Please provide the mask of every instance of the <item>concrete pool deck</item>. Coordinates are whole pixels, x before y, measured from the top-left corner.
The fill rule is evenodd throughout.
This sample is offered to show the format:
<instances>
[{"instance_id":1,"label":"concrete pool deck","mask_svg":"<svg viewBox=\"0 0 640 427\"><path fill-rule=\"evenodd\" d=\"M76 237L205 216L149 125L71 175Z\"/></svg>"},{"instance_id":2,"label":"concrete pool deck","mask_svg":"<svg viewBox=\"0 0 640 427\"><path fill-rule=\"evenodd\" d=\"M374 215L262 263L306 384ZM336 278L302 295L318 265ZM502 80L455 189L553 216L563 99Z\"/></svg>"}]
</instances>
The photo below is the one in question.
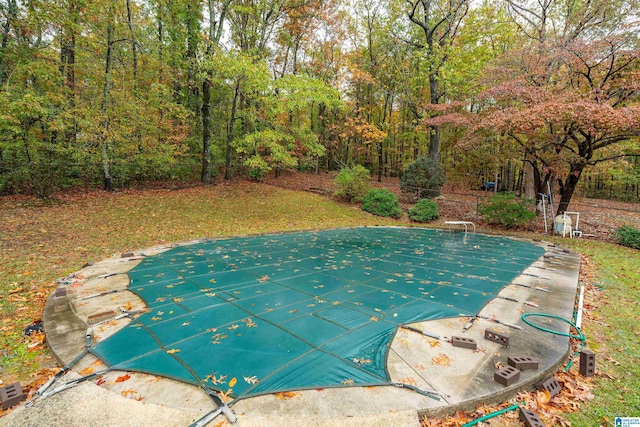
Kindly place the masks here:
<instances>
[{"instance_id":1,"label":"concrete pool deck","mask_svg":"<svg viewBox=\"0 0 640 427\"><path fill-rule=\"evenodd\" d=\"M580 265L580 256L550 244L535 242L547 252L503 289L497 297L484 307L469 329L465 330L471 318L445 319L415 323L399 329L390 347L387 365L391 380L399 386L329 388L267 395L240 400L231 407L238 419L237 426L285 426L292 425L325 426L419 426L422 415L446 415L457 409L469 410L483 403L498 403L515 395L517 391L530 389L551 376L566 362L569 354L569 338L544 332L522 322L521 315L527 312L539 312L572 319ZM36 402L31 408L22 405L0 420L0 425L17 426L145 426L149 425L188 426L216 409L217 405L201 388L184 383L143 373L112 371ZM128 284L127 272L146 256L166 251L177 245L163 245L108 259L84 268L60 286L48 300L43 317L48 345L61 365L66 365L83 352L88 324L92 325L94 343L104 339L124 327L131 320L122 314L121 308L134 312L145 309L145 304L132 292L122 291ZM507 386L494 381L496 366L507 366L507 357L530 357L539 363L538 370L523 370L518 381ZM105 369L95 357L86 355L52 386L51 390L80 377ZM479 347L476 351L450 344L451 337L473 338ZM486 329L509 336L509 345L505 346L484 338ZM439 392L440 401L403 387L401 383ZM544 321L545 327L568 333L569 324ZM225 415L220 415L207 425L212 426L227 425Z\"/></svg>"}]
</instances>

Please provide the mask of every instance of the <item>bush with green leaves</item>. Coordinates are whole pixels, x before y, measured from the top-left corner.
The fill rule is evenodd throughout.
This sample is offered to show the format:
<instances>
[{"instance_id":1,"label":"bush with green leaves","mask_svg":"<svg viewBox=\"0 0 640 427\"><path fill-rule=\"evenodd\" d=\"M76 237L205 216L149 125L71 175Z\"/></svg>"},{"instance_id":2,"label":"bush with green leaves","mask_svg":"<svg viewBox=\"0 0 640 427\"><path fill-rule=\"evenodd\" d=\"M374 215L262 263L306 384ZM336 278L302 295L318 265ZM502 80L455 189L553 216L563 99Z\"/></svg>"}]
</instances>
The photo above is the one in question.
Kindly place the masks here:
<instances>
[{"instance_id":1,"label":"bush with green leaves","mask_svg":"<svg viewBox=\"0 0 640 427\"><path fill-rule=\"evenodd\" d=\"M527 224L537 215L533 209L534 201L529 199L521 199L516 197L513 193L506 192L504 193L498 193L491 197L487 202L483 203L479 206L479 212L489 224L498 224L510 228Z\"/></svg>"},{"instance_id":2,"label":"bush with green leaves","mask_svg":"<svg viewBox=\"0 0 640 427\"><path fill-rule=\"evenodd\" d=\"M386 189L372 189L365 196L362 203L362 209L375 215L386 217L400 218L402 215L402 211L397 198L393 193Z\"/></svg>"},{"instance_id":3,"label":"bush with green leaves","mask_svg":"<svg viewBox=\"0 0 640 427\"><path fill-rule=\"evenodd\" d=\"M440 190L445 182L445 178L437 161L424 157L420 157L406 167L400 179L400 186L402 191L406 193L417 193L419 198L432 198L440 195Z\"/></svg>"},{"instance_id":4,"label":"bush with green leaves","mask_svg":"<svg viewBox=\"0 0 640 427\"><path fill-rule=\"evenodd\" d=\"M361 202L365 196L369 192L371 179L370 173L367 169L360 165L356 165L352 167L344 167L334 181L338 188L334 195L349 202Z\"/></svg>"},{"instance_id":5,"label":"bush with green leaves","mask_svg":"<svg viewBox=\"0 0 640 427\"><path fill-rule=\"evenodd\" d=\"M621 227L616 230L615 237L621 245L632 248L636 249L640 249L640 230L627 225Z\"/></svg>"},{"instance_id":6,"label":"bush with green leaves","mask_svg":"<svg viewBox=\"0 0 640 427\"><path fill-rule=\"evenodd\" d=\"M414 221L419 222L428 222L433 220L439 218L439 212L438 205L432 200L427 198L423 198L418 201L408 212L409 218Z\"/></svg>"}]
</instances>

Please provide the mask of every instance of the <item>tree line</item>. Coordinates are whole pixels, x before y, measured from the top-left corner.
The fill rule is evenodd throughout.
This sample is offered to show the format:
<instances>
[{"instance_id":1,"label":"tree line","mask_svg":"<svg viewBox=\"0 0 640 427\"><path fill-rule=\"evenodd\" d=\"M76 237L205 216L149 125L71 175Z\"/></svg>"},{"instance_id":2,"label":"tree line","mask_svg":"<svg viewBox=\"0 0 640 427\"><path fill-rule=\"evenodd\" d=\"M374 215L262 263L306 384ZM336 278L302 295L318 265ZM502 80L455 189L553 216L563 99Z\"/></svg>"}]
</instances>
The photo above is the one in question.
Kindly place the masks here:
<instances>
[{"instance_id":1,"label":"tree line","mask_svg":"<svg viewBox=\"0 0 640 427\"><path fill-rule=\"evenodd\" d=\"M75 185L101 185L106 191L140 182L173 180L210 182L219 173L227 179L239 174L261 179L266 172L285 169L330 170L358 162L378 177L399 175L408 164L423 156L439 163L450 179L476 187L500 174L502 186L517 186L531 198L552 184L562 193L560 210L566 209L583 172L603 163L623 172L632 185L638 185L639 129L640 58L638 7L635 0L541 0L476 0L147 0L1 0L0 9L0 193L33 192L45 197L58 189Z\"/></svg>"}]
</instances>

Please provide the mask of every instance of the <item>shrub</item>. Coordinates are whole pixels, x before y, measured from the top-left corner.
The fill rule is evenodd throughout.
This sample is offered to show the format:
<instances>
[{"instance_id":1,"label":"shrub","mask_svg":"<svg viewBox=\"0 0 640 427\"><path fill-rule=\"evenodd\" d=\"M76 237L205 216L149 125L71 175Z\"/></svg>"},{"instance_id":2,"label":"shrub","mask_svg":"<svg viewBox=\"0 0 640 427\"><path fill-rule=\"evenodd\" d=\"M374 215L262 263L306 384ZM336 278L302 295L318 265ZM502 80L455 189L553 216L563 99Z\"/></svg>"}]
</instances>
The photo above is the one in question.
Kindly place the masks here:
<instances>
[{"instance_id":1,"label":"shrub","mask_svg":"<svg viewBox=\"0 0 640 427\"><path fill-rule=\"evenodd\" d=\"M418 201L408 212L409 218L414 221L419 222L427 222L439 218L439 213L438 206L432 199L423 198Z\"/></svg>"},{"instance_id":2,"label":"shrub","mask_svg":"<svg viewBox=\"0 0 640 427\"><path fill-rule=\"evenodd\" d=\"M621 227L616 230L615 236L619 243L624 246L637 249L640 249L640 230L634 228L626 225Z\"/></svg>"},{"instance_id":3,"label":"shrub","mask_svg":"<svg viewBox=\"0 0 640 427\"><path fill-rule=\"evenodd\" d=\"M334 195L350 202L358 202L362 201L364 197L370 189L371 176L368 170L362 166L358 165L352 167L344 167L334 181L338 188Z\"/></svg>"},{"instance_id":4,"label":"shrub","mask_svg":"<svg viewBox=\"0 0 640 427\"><path fill-rule=\"evenodd\" d=\"M402 191L408 193L417 191L419 198L431 197L432 198L440 195L440 189L445 182L445 178L441 171L439 163L425 157L421 157L406 167L400 179L400 186Z\"/></svg>"},{"instance_id":5,"label":"shrub","mask_svg":"<svg viewBox=\"0 0 640 427\"><path fill-rule=\"evenodd\" d=\"M397 197L387 189L372 189L365 196L362 203L362 209L377 216L400 218L402 215L402 210L399 204Z\"/></svg>"},{"instance_id":6,"label":"shrub","mask_svg":"<svg viewBox=\"0 0 640 427\"><path fill-rule=\"evenodd\" d=\"M480 205L479 209L479 213L483 215L486 221L491 224L499 224L510 228L515 226L527 224L536 216L535 212L531 209L534 205L534 201L529 199L517 199L514 193L498 193L490 198L487 202Z\"/></svg>"}]
</instances>

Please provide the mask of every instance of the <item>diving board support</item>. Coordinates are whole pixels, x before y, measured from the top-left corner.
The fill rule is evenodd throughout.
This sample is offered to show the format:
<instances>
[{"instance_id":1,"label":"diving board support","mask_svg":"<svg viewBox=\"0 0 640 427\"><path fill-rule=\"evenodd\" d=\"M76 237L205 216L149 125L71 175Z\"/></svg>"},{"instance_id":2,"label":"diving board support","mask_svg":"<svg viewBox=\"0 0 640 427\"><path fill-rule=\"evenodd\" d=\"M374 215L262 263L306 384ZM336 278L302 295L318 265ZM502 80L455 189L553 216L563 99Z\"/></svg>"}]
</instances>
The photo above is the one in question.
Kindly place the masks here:
<instances>
[{"instance_id":1,"label":"diving board support","mask_svg":"<svg viewBox=\"0 0 640 427\"><path fill-rule=\"evenodd\" d=\"M468 232L468 226L473 226L473 230L474 234L476 231L476 227L474 223L470 221L445 221L444 224L449 225L449 229L450 229L452 225L460 225L464 226L465 232L465 233Z\"/></svg>"}]
</instances>

